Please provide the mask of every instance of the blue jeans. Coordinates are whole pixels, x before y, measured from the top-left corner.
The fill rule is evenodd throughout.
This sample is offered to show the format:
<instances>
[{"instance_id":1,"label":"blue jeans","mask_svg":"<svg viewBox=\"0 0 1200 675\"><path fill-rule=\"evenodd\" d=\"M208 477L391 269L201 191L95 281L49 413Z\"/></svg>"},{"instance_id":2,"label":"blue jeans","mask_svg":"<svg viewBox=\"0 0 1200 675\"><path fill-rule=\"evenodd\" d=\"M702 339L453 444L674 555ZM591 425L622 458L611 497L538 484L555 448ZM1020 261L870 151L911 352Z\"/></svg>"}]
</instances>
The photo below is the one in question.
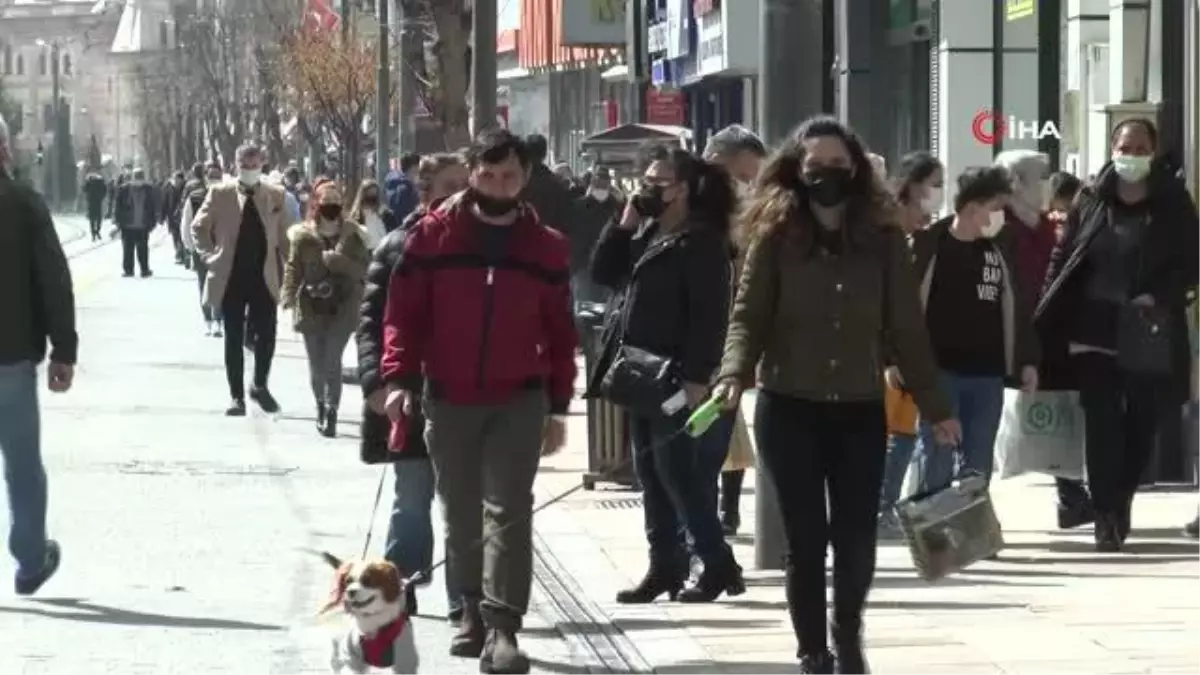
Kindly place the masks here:
<instances>
[{"instance_id":1,"label":"blue jeans","mask_svg":"<svg viewBox=\"0 0 1200 675\"><path fill-rule=\"evenodd\" d=\"M435 477L431 462L427 457L400 460L392 464L395 474L395 493L386 542L385 557L407 575L426 570L433 564L434 538L431 512L435 491ZM454 586L449 568L444 572L447 594L452 608L460 604L460 593Z\"/></svg>"},{"instance_id":2,"label":"blue jeans","mask_svg":"<svg viewBox=\"0 0 1200 675\"><path fill-rule=\"evenodd\" d=\"M706 482L705 486L711 486L708 496L714 510L719 511L719 485L721 470L727 458L735 424L736 411L730 411L721 415L712 425L705 434L696 440L698 456L697 467Z\"/></svg>"},{"instance_id":3,"label":"blue jeans","mask_svg":"<svg viewBox=\"0 0 1200 675\"><path fill-rule=\"evenodd\" d=\"M921 492L939 490L950 484L956 476L969 472L977 472L990 480L994 462L994 444L998 429L1004 401L1004 383L1002 377L981 377L963 376L942 370L941 385L951 404L952 414L959 420L962 427L962 441L958 448L936 447L931 424L923 418L919 424L920 437L918 455L920 463Z\"/></svg>"},{"instance_id":4,"label":"blue jeans","mask_svg":"<svg viewBox=\"0 0 1200 675\"><path fill-rule=\"evenodd\" d=\"M668 570L683 572L689 568L688 543L707 569L722 569L732 564L732 552L726 542L720 525L715 495L719 464L708 458L705 444L684 434L675 434L684 420L677 417L631 415L630 423L635 470L643 488L644 523L652 564Z\"/></svg>"},{"instance_id":5,"label":"blue jeans","mask_svg":"<svg viewBox=\"0 0 1200 675\"><path fill-rule=\"evenodd\" d=\"M889 513L900 498L904 480L908 472L917 444L917 436L898 434L889 434L884 477L882 485L880 501L880 512Z\"/></svg>"},{"instance_id":6,"label":"blue jeans","mask_svg":"<svg viewBox=\"0 0 1200 675\"><path fill-rule=\"evenodd\" d=\"M9 548L18 564L18 577L29 577L42 571L46 562L46 550L47 480L40 449L40 416L37 391L38 381L35 364L29 360L14 364L0 365L0 453L3 457L11 517Z\"/></svg>"}]
</instances>

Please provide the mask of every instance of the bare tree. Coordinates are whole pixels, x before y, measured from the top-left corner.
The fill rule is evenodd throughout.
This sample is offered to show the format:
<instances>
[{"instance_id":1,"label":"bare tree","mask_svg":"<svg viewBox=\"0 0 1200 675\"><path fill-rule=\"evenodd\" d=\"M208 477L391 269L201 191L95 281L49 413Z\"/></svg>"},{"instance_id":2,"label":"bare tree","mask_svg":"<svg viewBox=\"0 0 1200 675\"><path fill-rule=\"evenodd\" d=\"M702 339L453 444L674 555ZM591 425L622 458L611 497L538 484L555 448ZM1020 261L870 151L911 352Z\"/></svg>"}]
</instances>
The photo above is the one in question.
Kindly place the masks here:
<instances>
[{"instance_id":1,"label":"bare tree","mask_svg":"<svg viewBox=\"0 0 1200 675\"><path fill-rule=\"evenodd\" d=\"M439 123L447 150L469 144L469 109L467 96L470 80L471 3L466 0L398 0L404 4L405 16L409 18L407 30L418 32L407 41L401 39L402 61L409 68L424 106Z\"/></svg>"}]
</instances>

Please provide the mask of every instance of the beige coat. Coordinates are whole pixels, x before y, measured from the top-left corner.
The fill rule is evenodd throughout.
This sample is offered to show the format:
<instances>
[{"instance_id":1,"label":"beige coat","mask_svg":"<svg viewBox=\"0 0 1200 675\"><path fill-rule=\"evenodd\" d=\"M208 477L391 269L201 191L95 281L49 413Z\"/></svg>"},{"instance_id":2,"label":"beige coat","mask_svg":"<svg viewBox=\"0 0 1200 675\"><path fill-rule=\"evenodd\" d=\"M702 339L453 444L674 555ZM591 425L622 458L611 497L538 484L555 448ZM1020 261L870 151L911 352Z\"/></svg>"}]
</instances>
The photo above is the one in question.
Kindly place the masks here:
<instances>
[{"instance_id":1,"label":"beige coat","mask_svg":"<svg viewBox=\"0 0 1200 675\"><path fill-rule=\"evenodd\" d=\"M363 293L364 280L371 256L364 229L349 220L343 220L335 245L327 250L325 242L317 232L315 223L308 221L294 226L287 231L290 247L280 296L283 306L294 308L294 328L299 332L322 330L337 326L345 328L349 332L356 324ZM332 314L314 312L314 301L303 289L308 284L315 284L324 280L330 281L336 292L336 312Z\"/></svg>"},{"instance_id":2,"label":"beige coat","mask_svg":"<svg viewBox=\"0 0 1200 675\"><path fill-rule=\"evenodd\" d=\"M232 269L242 218L242 212L246 197L240 190L237 181L230 181L212 187L190 226L196 252L202 257L208 268L208 272L203 303L213 307L220 307ZM264 225L267 245L267 253L263 273L265 283L273 298L278 302L282 271L287 249L287 231L292 223L285 207L284 188L263 183L255 188L253 200Z\"/></svg>"}]
</instances>

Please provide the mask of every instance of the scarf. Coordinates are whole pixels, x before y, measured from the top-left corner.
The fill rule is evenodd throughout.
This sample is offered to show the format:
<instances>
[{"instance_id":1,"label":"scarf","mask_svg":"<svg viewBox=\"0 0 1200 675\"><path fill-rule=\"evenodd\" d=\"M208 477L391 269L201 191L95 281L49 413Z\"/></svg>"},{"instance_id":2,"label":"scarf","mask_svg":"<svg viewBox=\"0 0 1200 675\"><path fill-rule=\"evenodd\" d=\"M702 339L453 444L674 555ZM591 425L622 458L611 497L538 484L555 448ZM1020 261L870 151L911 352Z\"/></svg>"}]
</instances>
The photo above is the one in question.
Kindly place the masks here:
<instances>
[{"instance_id":1,"label":"scarf","mask_svg":"<svg viewBox=\"0 0 1200 675\"><path fill-rule=\"evenodd\" d=\"M380 628L376 633L370 636L362 635L359 639L359 645L364 661L369 665L379 668L389 668L393 665L395 657L393 650L394 642L404 630L409 618L407 613L402 613L393 621Z\"/></svg>"}]
</instances>

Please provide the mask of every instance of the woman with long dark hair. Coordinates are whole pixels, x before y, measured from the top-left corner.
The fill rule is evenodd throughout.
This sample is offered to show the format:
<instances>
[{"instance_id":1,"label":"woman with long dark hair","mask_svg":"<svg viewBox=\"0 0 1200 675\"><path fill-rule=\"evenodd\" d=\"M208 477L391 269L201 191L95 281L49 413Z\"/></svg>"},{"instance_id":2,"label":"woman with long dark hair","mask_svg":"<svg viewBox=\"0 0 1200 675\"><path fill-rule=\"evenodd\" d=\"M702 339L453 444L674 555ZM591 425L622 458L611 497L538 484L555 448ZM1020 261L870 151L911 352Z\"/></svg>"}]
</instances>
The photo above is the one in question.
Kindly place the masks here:
<instances>
[{"instance_id":1,"label":"woman with long dark hair","mask_svg":"<svg viewBox=\"0 0 1200 675\"><path fill-rule=\"evenodd\" d=\"M686 402L672 413L654 410L630 411L635 469L644 488L645 529L649 547L649 568L641 583L616 595L620 604L649 603L664 594L684 602L712 602L722 593L739 594L745 590L742 572L724 538L716 507L716 482L727 448L676 433L689 412L706 398L720 358L728 317L732 263L729 230L737 199L729 176L721 167L698 159L682 149L658 145L648 149L639 193L632 198L619 219L604 228L596 247L591 266L594 281L617 292L614 318L602 340L601 355L589 382L588 395L603 394L601 383L620 350L630 346L671 362L682 384ZM694 554L703 562L703 572L692 587L683 588L689 569L688 534Z\"/></svg>"},{"instance_id":2,"label":"woman with long dark hair","mask_svg":"<svg viewBox=\"0 0 1200 675\"><path fill-rule=\"evenodd\" d=\"M941 391L917 292L917 283L890 195L875 175L859 138L837 119L819 116L805 122L785 140L764 167L742 219L749 244L730 323L715 396L731 407L738 406L743 389L753 384L756 368L761 372L754 429L762 462L776 488L787 541L786 596L804 673L866 673L861 641L862 615L875 570L877 512L886 454L883 365L895 358L905 374L907 386L943 444L955 443L961 432ZM837 661L828 650L825 579L826 541L833 545L833 639Z\"/></svg>"}]
</instances>

